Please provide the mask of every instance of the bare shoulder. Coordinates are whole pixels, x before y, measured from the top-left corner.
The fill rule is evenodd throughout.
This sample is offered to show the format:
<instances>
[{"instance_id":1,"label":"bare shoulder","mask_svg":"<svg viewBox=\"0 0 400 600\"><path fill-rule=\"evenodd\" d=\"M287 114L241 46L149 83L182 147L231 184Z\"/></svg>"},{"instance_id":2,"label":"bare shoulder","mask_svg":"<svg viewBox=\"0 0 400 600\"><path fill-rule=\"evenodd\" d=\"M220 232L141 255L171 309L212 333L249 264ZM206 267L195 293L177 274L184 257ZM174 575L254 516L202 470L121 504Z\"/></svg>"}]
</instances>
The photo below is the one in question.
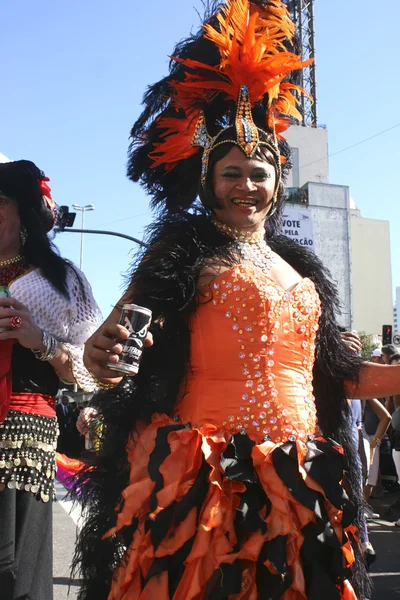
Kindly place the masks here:
<instances>
[{"instance_id":1,"label":"bare shoulder","mask_svg":"<svg viewBox=\"0 0 400 600\"><path fill-rule=\"evenodd\" d=\"M269 276L281 287L286 290L291 288L298 284L302 280L302 276L287 262L278 254L274 252L274 263L271 267L269 272Z\"/></svg>"}]
</instances>

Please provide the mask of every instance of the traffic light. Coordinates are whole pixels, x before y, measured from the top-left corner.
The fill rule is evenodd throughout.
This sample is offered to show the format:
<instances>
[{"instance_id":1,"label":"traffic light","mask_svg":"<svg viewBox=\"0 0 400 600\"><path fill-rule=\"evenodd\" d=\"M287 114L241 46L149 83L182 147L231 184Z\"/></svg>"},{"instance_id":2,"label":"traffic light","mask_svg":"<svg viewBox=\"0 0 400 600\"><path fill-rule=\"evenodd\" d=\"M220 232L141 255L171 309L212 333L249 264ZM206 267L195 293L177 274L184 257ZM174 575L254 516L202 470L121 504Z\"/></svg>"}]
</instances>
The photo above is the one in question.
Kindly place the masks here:
<instances>
[{"instance_id":1,"label":"traffic light","mask_svg":"<svg viewBox=\"0 0 400 600\"><path fill-rule=\"evenodd\" d=\"M69 207L64 205L58 207L57 212L57 225L60 230L64 230L66 226L67 227L72 227L75 221L76 213L72 212L69 212Z\"/></svg>"},{"instance_id":2,"label":"traffic light","mask_svg":"<svg viewBox=\"0 0 400 600\"><path fill-rule=\"evenodd\" d=\"M392 325L383 325L382 328L382 345L392 344Z\"/></svg>"}]
</instances>

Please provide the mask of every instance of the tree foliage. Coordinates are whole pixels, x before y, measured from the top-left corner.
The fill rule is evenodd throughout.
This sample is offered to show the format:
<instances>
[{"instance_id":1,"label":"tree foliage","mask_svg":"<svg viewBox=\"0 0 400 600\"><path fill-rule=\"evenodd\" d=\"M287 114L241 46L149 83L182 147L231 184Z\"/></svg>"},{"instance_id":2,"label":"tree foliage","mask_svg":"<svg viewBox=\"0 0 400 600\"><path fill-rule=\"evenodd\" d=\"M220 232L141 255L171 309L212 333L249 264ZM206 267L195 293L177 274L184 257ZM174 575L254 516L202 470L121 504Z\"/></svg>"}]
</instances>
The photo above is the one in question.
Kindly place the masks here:
<instances>
[{"instance_id":1,"label":"tree foliage","mask_svg":"<svg viewBox=\"0 0 400 600\"><path fill-rule=\"evenodd\" d=\"M373 342L372 337L373 336L368 335L364 332L359 332L359 335L362 346L361 354L363 359L366 360L370 360L371 358L371 354L373 350L379 347L379 344Z\"/></svg>"}]
</instances>

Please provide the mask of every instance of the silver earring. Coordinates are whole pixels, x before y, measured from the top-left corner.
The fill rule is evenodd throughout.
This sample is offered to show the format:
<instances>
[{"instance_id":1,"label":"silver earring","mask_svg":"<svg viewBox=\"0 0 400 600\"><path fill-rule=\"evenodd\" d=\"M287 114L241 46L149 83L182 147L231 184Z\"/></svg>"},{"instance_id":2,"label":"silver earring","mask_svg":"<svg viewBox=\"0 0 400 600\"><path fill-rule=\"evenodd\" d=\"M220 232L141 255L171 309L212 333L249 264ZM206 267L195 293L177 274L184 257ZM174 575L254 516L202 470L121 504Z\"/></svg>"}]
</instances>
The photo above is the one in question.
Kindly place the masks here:
<instances>
[{"instance_id":1,"label":"silver earring","mask_svg":"<svg viewBox=\"0 0 400 600\"><path fill-rule=\"evenodd\" d=\"M26 228L23 226L20 231L21 245L24 246L27 240L28 235L27 232Z\"/></svg>"}]
</instances>

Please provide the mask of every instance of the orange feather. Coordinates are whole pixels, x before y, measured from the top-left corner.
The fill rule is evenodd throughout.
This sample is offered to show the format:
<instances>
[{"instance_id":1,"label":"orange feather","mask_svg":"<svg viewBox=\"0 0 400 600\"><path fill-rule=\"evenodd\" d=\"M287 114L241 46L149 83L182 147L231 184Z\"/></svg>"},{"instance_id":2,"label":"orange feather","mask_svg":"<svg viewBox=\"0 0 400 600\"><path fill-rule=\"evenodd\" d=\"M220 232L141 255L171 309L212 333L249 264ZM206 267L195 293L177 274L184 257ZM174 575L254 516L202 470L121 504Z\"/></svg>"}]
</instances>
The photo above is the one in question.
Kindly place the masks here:
<instances>
[{"instance_id":1,"label":"orange feather","mask_svg":"<svg viewBox=\"0 0 400 600\"><path fill-rule=\"evenodd\" d=\"M219 30L207 23L204 27L204 37L213 43L219 49L220 63L216 67L190 59L170 58L187 67L185 81L175 81L171 84L174 91L171 101L177 110L183 110L186 115L184 119L159 118L159 127L165 130L162 136L164 140L157 144L151 155L154 160L154 166L165 164L168 171L180 160L196 153L199 149L191 146L191 141L196 127L197 120L204 106L220 93L225 94L227 100L237 101L242 86L247 85L252 106L268 94L269 110L265 124L280 137L290 124L292 117L301 121L301 115L297 107L299 102L297 96L305 92L300 87L283 81L292 71L302 69L311 64L312 60L302 61L301 57L287 50L285 44L293 42L295 27L290 18L286 5L280 0L270 0L269 5L263 8L254 5L248 0L228 0L217 16Z\"/></svg>"}]
</instances>

